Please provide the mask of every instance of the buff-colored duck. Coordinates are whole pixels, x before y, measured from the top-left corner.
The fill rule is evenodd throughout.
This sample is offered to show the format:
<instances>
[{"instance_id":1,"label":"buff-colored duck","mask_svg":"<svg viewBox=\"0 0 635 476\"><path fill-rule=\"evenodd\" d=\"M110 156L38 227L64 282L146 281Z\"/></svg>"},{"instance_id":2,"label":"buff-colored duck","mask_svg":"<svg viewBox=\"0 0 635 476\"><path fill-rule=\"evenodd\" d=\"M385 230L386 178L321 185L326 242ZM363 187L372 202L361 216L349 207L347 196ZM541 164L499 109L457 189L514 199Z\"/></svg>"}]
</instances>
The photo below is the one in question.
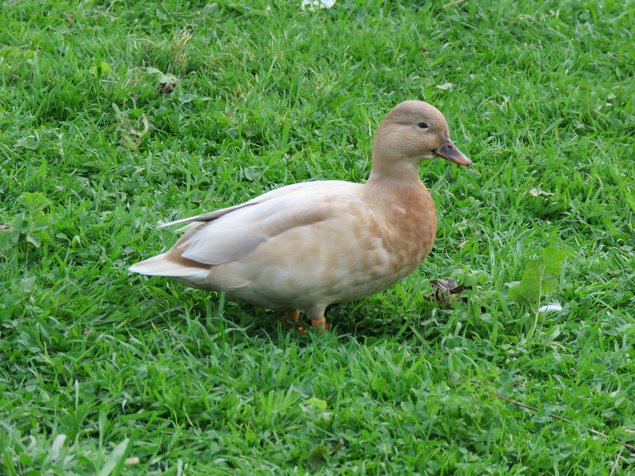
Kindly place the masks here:
<instances>
[{"instance_id":1,"label":"buff-colored duck","mask_svg":"<svg viewBox=\"0 0 635 476\"><path fill-rule=\"evenodd\" d=\"M142 274L172 277L196 287L224 291L227 296L272 309L285 310L288 316L297 321L300 309L307 314L314 328L326 328L324 313L328 305L361 298L385 289L414 270L431 251L437 228L436 211L430 193L419 178L419 166L422 160L441 157L460 165L469 166L472 162L450 142L449 128L443 115L431 105L418 101L406 101L395 107L380 124L373 142L371 175L365 184L336 181L303 182L271 191L242 204L166 224L190 223L186 232L167 252L135 264L129 270Z\"/></svg>"}]
</instances>

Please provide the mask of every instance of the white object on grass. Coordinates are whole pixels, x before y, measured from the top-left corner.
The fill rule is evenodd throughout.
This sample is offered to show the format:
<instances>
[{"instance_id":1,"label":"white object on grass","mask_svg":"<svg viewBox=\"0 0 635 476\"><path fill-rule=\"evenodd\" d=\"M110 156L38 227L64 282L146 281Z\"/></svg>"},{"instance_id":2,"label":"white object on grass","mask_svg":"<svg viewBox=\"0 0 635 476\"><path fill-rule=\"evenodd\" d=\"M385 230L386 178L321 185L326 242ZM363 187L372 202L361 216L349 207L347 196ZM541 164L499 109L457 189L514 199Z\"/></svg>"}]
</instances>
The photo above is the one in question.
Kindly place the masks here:
<instances>
[{"instance_id":1,"label":"white object on grass","mask_svg":"<svg viewBox=\"0 0 635 476\"><path fill-rule=\"evenodd\" d=\"M544 313L550 311L562 311L562 307L560 304L556 302L557 303L550 303L546 305L539 308L538 311L540 313Z\"/></svg>"},{"instance_id":2,"label":"white object on grass","mask_svg":"<svg viewBox=\"0 0 635 476\"><path fill-rule=\"evenodd\" d=\"M322 8L325 9L330 8L334 6L337 0L301 0L301 10L314 10L318 8Z\"/></svg>"}]
</instances>

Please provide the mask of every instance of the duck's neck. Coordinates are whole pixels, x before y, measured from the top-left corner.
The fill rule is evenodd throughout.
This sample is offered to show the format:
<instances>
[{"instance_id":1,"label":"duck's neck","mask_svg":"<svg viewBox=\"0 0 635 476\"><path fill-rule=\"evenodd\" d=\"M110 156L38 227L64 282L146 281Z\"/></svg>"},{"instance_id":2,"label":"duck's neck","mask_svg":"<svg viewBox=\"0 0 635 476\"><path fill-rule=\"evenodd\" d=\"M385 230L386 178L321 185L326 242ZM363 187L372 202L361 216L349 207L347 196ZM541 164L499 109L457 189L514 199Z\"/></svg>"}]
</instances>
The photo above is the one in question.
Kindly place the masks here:
<instances>
[{"instance_id":1,"label":"duck's neck","mask_svg":"<svg viewBox=\"0 0 635 476\"><path fill-rule=\"evenodd\" d=\"M383 183L399 183L403 185L414 184L420 184L421 182L419 175L419 164L417 163L405 160L400 161L398 160L391 164L387 164L383 161L373 160L373 166L367 183L376 185Z\"/></svg>"},{"instance_id":2,"label":"duck's neck","mask_svg":"<svg viewBox=\"0 0 635 476\"><path fill-rule=\"evenodd\" d=\"M377 184L395 182L405 185L410 184L420 184L419 171L420 159L413 157L407 157L400 156L400 152L401 148L395 146L390 141L386 142L383 131L387 126L383 122L373 140L372 151L372 168L368 183L371 184Z\"/></svg>"}]
</instances>

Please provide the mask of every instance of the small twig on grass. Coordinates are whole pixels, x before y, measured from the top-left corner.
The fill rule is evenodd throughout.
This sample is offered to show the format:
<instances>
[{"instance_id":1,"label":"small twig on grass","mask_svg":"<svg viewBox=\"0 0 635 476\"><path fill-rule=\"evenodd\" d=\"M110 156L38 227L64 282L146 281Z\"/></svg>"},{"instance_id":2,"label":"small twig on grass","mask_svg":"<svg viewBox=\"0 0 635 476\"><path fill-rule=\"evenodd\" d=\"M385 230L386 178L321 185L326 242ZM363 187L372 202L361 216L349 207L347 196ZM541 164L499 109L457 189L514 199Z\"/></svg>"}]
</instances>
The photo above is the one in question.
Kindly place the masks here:
<instances>
[{"instance_id":1,"label":"small twig on grass","mask_svg":"<svg viewBox=\"0 0 635 476\"><path fill-rule=\"evenodd\" d=\"M513 399L497 391L495 395L503 400L518 406L534 412L540 412L539 408L529 405ZM620 444L627 448L630 452L635 453L635 446L625 442L617 440L615 440L608 435L602 432L590 428L586 430L593 434L610 440ZM570 419L553 414L547 414L550 418L570 424L575 423Z\"/></svg>"},{"instance_id":2,"label":"small twig on grass","mask_svg":"<svg viewBox=\"0 0 635 476\"><path fill-rule=\"evenodd\" d=\"M613 465L610 473L609 476L613 476L618 466L618 463L623 451L623 448L621 448L617 456Z\"/></svg>"}]
</instances>

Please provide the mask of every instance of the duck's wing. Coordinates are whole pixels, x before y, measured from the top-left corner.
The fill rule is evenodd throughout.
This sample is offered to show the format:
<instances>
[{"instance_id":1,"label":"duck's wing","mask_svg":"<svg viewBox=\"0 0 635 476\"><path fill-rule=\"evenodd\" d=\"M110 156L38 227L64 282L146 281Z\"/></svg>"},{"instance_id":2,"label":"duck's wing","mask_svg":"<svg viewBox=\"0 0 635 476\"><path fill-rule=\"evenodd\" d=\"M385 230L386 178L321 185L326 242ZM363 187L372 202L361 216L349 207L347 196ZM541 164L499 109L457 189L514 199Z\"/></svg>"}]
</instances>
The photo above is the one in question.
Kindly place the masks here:
<instances>
[{"instance_id":1,"label":"duck's wing","mask_svg":"<svg viewBox=\"0 0 635 476\"><path fill-rule=\"evenodd\" d=\"M360 185L341 181L324 181L296 184L271 191L243 204L169 223L190 223L186 231L170 250L164 253L133 265L130 270L141 274L182 277L193 276L204 276L210 266L234 261L256 249L263 242L270 240L290 229L306 226L331 218L345 215L349 217L360 213L363 208L363 203L358 192Z\"/></svg>"},{"instance_id":2,"label":"duck's wing","mask_svg":"<svg viewBox=\"0 0 635 476\"><path fill-rule=\"evenodd\" d=\"M216 217L193 230L185 240L179 240L172 249L181 257L200 264L215 265L234 261L253 251L262 243L270 240L290 229L301 227L308 227L315 223L345 215L349 217L360 212L363 205L356 184L346 183L323 182L322 184L300 187L259 202L249 203Z\"/></svg>"},{"instance_id":3,"label":"duck's wing","mask_svg":"<svg viewBox=\"0 0 635 476\"><path fill-rule=\"evenodd\" d=\"M242 208L251 206L292 193L302 188L308 189L325 182L305 182L286 186L272 190L241 204L236 205L206 213L165 223L159 225L159 228L180 224L198 222L208 222L216 219L222 216Z\"/></svg>"}]
</instances>

